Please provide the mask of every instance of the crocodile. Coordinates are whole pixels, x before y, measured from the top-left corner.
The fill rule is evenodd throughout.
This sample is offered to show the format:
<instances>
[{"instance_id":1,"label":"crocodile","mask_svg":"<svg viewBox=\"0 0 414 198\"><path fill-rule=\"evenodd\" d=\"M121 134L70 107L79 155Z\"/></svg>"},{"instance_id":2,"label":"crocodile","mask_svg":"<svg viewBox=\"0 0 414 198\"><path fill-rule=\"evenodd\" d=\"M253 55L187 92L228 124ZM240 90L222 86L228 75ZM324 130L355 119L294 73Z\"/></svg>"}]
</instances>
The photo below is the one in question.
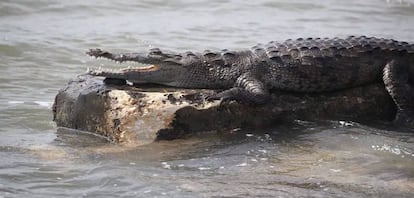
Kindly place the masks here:
<instances>
[{"instance_id":1,"label":"crocodile","mask_svg":"<svg viewBox=\"0 0 414 198\"><path fill-rule=\"evenodd\" d=\"M345 38L307 38L289 39L283 42L272 41L266 44L258 44L250 49L234 51L225 49L220 51L188 52L179 53L162 51L158 48L154 48L145 53L113 53L99 49L90 49L86 54L98 58L102 57L119 62L132 61L148 65L137 67L112 70L98 68L88 69L88 74L95 76L102 76L108 79L115 79L126 80L135 84L149 83L184 88L220 89L220 91L206 97L210 100L219 100L223 103L231 101L256 105L266 104L269 99L271 90L275 89L296 92L316 93L333 91L360 86L372 83L383 82L385 88L393 100L397 108L397 112L394 122L401 124L414 124L414 44L389 39L363 36L350 36Z\"/></svg>"}]
</instances>

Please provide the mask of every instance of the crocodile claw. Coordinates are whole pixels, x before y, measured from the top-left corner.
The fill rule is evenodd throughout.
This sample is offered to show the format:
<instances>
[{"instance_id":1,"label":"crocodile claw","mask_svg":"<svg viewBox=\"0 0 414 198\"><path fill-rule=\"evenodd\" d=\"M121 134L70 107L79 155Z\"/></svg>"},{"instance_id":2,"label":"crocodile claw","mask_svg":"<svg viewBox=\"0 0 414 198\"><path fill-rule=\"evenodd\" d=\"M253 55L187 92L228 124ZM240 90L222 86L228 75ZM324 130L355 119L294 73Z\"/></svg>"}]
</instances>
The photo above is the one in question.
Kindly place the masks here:
<instances>
[{"instance_id":1,"label":"crocodile claw","mask_svg":"<svg viewBox=\"0 0 414 198\"><path fill-rule=\"evenodd\" d=\"M209 101L220 100L221 98L219 97L217 92L212 90L207 93L203 94L203 96L201 97L203 97L205 101Z\"/></svg>"},{"instance_id":2,"label":"crocodile claw","mask_svg":"<svg viewBox=\"0 0 414 198\"><path fill-rule=\"evenodd\" d=\"M233 100L234 101L236 100L232 97L228 95L219 94L222 92L217 93L216 91L211 91L211 93L209 93L203 98L207 101L212 101L219 100L220 102L219 106L222 106L230 104Z\"/></svg>"}]
</instances>

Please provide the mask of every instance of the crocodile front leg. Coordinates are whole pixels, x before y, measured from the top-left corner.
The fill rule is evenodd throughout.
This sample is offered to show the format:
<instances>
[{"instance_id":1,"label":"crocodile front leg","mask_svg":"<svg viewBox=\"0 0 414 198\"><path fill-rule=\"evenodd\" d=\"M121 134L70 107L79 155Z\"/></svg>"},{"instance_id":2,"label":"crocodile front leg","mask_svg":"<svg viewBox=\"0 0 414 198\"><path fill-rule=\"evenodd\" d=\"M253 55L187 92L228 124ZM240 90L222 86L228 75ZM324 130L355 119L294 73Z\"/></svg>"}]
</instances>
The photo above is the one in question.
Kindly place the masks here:
<instances>
[{"instance_id":1,"label":"crocodile front leg","mask_svg":"<svg viewBox=\"0 0 414 198\"><path fill-rule=\"evenodd\" d=\"M265 104L269 99L270 95L267 89L263 83L259 80L253 77L249 72L240 76L237 80L234 87L223 91L208 97L209 100L215 100L220 99L222 104L234 100L238 102L243 103L254 105L258 105Z\"/></svg>"},{"instance_id":2,"label":"crocodile front leg","mask_svg":"<svg viewBox=\"0 0 414 198\"><path fill-rule=\"evenodd\" d=\"M384 68L383 73L383 79L386 89L392 98L395 103L397 107L397 114L394 122L399 125L402 125L414 127L414 88L409 83L409 67L408 62L404 62L393 60L387 64Z\"/></svg>"}]
</instances>

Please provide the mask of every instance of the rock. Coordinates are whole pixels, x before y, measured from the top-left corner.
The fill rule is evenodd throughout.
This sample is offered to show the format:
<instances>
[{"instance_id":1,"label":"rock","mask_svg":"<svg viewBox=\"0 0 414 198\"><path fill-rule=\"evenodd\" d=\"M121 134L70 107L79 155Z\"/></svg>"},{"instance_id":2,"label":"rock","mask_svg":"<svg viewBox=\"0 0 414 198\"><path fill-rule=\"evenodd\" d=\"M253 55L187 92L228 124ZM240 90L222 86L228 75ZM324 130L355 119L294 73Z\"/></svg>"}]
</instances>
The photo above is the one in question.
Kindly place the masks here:
<instances>
[{"instance_id":1,"label":"rock","mask_svg":"<svg viewBox=\"0 0 414 198\"><path fill-rule=\"evenodd\" d=\"M93 77L86 75L81 75L70 81L66 87L59 91L55 99L53 110L54 120L59 127L65 127L92 132L106 137L116 143L145 144L161 139L174 139L193 133L212 131L231 131L249 128L267 128L293 119L308 120L322 119L337 120L351 120L361 122L373 120L392 120L395 114L395 106L385 90L382 84L374 84L341 91L319 94L302 94L276 91L272 93L271 102L267 105L258 107L248 106L236 103L220 106L218 101L208 102L202 100L202 94L208 94L212 90L196 90L151 86L145 86L137 87L126 85L122 82L110 82L113 84L105 84L102 77Z\"/></svg>"}]
</instances>

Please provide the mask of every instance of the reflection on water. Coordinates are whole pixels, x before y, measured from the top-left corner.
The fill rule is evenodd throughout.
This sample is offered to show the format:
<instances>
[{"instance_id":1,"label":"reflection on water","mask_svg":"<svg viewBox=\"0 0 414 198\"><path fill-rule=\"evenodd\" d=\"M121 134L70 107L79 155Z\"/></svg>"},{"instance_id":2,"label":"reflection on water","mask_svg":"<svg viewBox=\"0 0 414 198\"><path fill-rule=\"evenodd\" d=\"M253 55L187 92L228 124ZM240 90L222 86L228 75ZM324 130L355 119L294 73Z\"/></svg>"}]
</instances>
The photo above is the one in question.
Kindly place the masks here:
<instances>
[{"instance_id":1,"label":"reflection on water","mask_svg":"<svg viewBox=\"0 0 414 198\"><path fill-rule=\"evenodd\" d=\"M120 67L104 61L89 60L84 53L87 49L99 47L117 51L137 51L155 47L179 51L229 48L234 49L248 48L259 42L299 37L347 36L352 34L385 37L414 42L414 2L406 0L329 1L281 0L238 1L234 0L202 1L126 1L122 2L66 0L62 1L6 1L0 2L0 158L0 197L69 197L112 197L117 195L127 197L301 197L414 197L414 138L413 134L393 131L391 127L376 126L372 127L344 121L320 122L299 121L292 125L286 125L267 131L240 131L224 134L205 134L182 140L157 142L143 147L125 147L108 143L103 138L67 129L57 130L52 120L50 106L57 91L71 78L85 71L86 67L102 63L106 67Z\"/></svg>"}]
</instances>

